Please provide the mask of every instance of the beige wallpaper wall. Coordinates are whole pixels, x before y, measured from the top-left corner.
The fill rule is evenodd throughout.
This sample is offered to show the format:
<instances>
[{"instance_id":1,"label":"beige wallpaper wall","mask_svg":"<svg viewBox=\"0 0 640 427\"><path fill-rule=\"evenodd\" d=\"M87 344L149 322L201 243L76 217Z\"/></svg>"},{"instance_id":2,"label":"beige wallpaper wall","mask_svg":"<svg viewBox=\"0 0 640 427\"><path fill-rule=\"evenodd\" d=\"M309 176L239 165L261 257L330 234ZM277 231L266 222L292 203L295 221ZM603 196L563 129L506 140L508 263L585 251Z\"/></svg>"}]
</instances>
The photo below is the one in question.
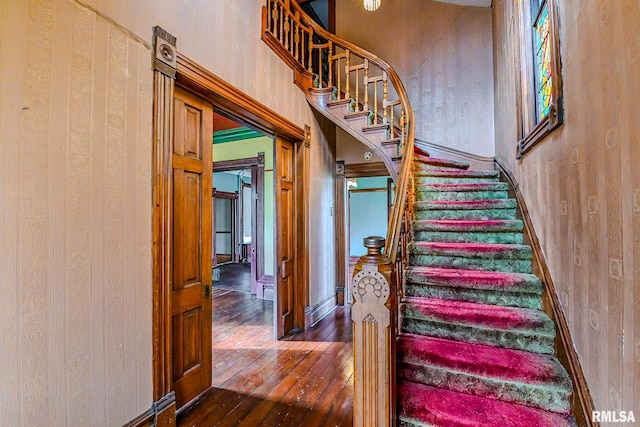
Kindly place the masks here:
<instances>
[{"instance_id":1,"label":"beige wallpaper wall","mask_svg":"<svg viewBox=\"0 0 640 427\"><path fill-rule=\"evenodd\" d=\"M312 128L310 208L313 223L321 225L322 234L311 234L311 306L334 292L333 225L330 215L333 199L324 193L334 187L334 142L323 134L300 91L292 83L292 73L259 38L261 0L218 0L211 2L189 2L170 0L0 0L0 323L0 425L115 426L124 424L149 408L152 402L151 351L151 155L152 94L151 45L152 26L159 25L178 37L178 49L226 80L301 126L308 123Z\"/></svg>"},{"instance_id":2,"label":"beige wallpaper wall","mask_svg":"<svg viewBox=\"0 0 640 427\"><path fill-rule=\"evenodd\" d=\"M151 152L152 76L149 70L149 50L103 19L66 1L2 1L1 83L0 162L0 281L1 285L0 424L10 426L117 425L146 409L151 401Z\"/></svg>"},{"instance_id":3,"label":"beige wallpaper wall","mask_svg":"<svg viewBox=\"0 0 640 427\"><path fill-rule=\"evenodd\" d=\"M384 59L397 71L408 93L416 118L416 137L427 141L484 156L494 156L492 35L491 12L490 8L461 7L428 0L403 0L400 6L397 1L382 0L380 8L374 12L365 11L360 0L342 0L336 2L336 33L347 40L366 49Z\"/></svg>"},{"instance_id":4,"label":"beige wallpaper wall","mask_svg":"<svg viewBox=\"0 0 640 427\"><path fill-rule=\"evenodd\" d=\"M508 163L518 178L555 282L596 407L601 410L634 410L637 419L640 409L640 267L640 117L640 36L637 29L640 18L640 2L624 0L559 0L566 123L520 161L515 160L516 135L514 46L511 42L516 31L511 0L493 0L496 97L496 154Z\"/></svg>"}]
</instances>

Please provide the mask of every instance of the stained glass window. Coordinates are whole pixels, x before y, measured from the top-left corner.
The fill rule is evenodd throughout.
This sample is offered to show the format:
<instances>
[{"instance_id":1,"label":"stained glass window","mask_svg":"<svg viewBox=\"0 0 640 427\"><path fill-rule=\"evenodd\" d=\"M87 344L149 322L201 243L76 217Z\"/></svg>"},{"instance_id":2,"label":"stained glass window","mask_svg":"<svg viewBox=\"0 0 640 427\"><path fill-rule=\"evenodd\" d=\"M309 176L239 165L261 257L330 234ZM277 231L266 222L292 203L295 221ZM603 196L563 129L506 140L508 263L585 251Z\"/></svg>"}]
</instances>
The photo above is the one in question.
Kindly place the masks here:
<instances>
[{"instance_id":1,"label":"stained glass window","mask_svg":"<svg viewBox=\"0 0 640 427\"><path fill-rule=\"evenodd\" d=\"M520 15L520 31L518 41L520 45L520 54L517 59L521 68L519 98L520 125L519 129L518 154L519 158L563 123L564 117L561 68L559 23L557 0L514 0Z\"/></svg>"},{"instance_id":2,"label":"stained glass window","mask_svg":"<svg viewBox=\"0 0 640 427\"><path fill-rule=\"evenodd\" d=\"M548 115L552 101L552 90L551 55L550 23L548 5L546 1L539 12L534 27L534 39L535 73L536 108L537 120L540 121Z\"/></svg>"}]
</instances>

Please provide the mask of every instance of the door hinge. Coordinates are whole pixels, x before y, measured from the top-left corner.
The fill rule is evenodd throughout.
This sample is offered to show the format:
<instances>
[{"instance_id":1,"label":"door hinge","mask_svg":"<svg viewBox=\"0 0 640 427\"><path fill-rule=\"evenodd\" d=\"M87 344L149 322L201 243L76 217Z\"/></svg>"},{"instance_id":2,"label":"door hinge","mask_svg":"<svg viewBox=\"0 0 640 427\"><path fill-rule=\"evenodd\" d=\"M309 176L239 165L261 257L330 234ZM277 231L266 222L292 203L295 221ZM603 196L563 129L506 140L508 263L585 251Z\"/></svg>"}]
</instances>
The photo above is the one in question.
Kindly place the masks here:
<instances>
[{"instance_id":1,"label":"door hinge","mask_svg":"<svg viewBox=\"0 0 640 427\"><path fill-rule=\"evenodd\" d=\"M210 285L205 285L205 297L209 297L210 293Z\"/></svg>"}]
</instances>

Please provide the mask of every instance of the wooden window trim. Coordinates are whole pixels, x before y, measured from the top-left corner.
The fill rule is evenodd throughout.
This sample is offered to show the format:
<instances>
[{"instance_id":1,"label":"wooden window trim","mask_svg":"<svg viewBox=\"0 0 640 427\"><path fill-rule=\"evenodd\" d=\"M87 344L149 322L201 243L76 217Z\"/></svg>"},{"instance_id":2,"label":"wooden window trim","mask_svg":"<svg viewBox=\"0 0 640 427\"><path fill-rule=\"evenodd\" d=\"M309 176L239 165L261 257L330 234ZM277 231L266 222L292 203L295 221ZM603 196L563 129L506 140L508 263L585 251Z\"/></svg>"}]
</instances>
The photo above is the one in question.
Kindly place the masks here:
<instances>
[{"instance_id":1,"label":"wooden window trim","mask_svg":"<svg viewBox=\"0 0 640 427\"><path fill-rule=\"evenodd\" d=\"M525 22L521 27L520 39L517 43L520 47L520 62L522 66L518 84L518 106L520 123L517 150L517 159L521 158L537 144L543 140L553 131L562 125L564 120L561 63L560 52L559 26L556 0L544 0L548 5L549 14L551 46L552 91L552 100L549 113L532 127L528 122L531 115L536 116L535 107L535 93L531 89L534 80L531 76L533 70L528 70L526 64L530 63L529 67L533 67L531 52L527 49L522 49L525 43L531 43L533 34L531 21L525 18L522 2L519 2L520 10L520 19ZM531 109L531 101L530 96L533 96L533 110L525 113L525 109Z\"/></svg>"}]
</instances>

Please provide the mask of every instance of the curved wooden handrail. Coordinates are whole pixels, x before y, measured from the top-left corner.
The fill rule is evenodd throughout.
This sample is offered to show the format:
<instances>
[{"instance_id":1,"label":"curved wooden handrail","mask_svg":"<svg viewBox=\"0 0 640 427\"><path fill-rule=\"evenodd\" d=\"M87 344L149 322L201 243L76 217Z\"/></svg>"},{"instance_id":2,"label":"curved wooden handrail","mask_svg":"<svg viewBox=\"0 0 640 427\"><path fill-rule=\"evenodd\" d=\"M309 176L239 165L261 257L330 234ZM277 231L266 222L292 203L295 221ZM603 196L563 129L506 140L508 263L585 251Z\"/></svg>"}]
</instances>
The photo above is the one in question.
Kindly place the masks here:
<instances>
[{"instance_id":1,"label":"curved wooden handrail","mask_svg":"<svg viewBox=\"0 0 640 427\"><path fill-rule=\"evenodd\" d=\"M406 217L408 197L411 189L409 183L412 176L412 170L415 129L414 113L404 86L395 70L383 59L364 49L327 31L309 17L295 0L267 0L263 12L263 37L289 65L302 75L306 75L309 82L316 80L315 84L321 87L325 84L330 88L331 78L326 82L322 82L322 65L315 65L317 73L313 73L311 65L315 58L319 58L322 52L314 53L314 50L321 49L331 55L336 47L373 65L384 72L399 98L401 114L397 115L399 126L391 122L392 132L399 130L401 142L398 152L403 157L396 183L396 188L392 212L390 216L384 251L394 264L398 259L403 223ZM311 40L316 35L327 42L316 43ZM305 90L313 89L312 85L308 84ZM409 224L405 223L405 232ZM364 91L368 90L366 85Z\"/></svg>"}]
</instances>

